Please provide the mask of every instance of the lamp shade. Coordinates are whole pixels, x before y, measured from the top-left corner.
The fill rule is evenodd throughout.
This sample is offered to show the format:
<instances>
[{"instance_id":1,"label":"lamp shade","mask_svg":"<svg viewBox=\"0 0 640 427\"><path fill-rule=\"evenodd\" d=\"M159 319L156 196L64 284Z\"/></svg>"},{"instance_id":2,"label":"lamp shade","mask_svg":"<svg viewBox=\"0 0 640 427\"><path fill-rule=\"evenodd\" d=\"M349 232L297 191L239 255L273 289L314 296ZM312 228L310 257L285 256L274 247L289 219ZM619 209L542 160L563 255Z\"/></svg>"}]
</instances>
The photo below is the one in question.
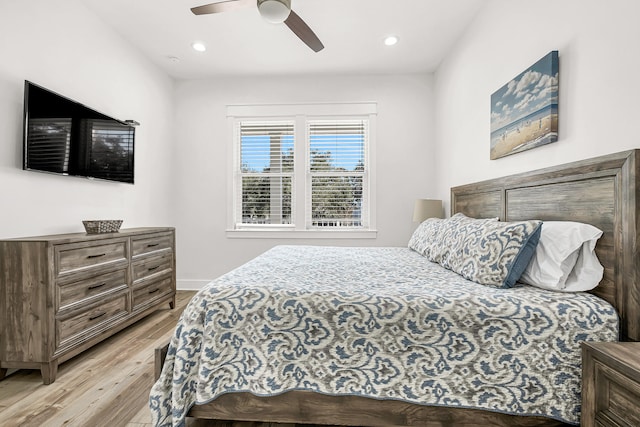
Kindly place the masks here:
<instances>
[{"instance_id":1,"label":"lamp shade","mask_svg":"<svg viewBox=\"0 0 640 427\"><path fill-rule=\"evenodd\" d=\"M291 10L291 0L258 0L258 9L261 16L267 21L271 23L283 23L288 17Z\"/></svg>"},{"instance_id":2,"label":"lamp shade","mask_svg":"<svg viewBox=\"0 0 640 427\"><path fill-rule=\"evenodd\" d=\"M442 200L426 199L419 199L415 202L413 218L413 222L420 222L420 223L429 218L443 218Z\"/></svg>"}]
</instances>

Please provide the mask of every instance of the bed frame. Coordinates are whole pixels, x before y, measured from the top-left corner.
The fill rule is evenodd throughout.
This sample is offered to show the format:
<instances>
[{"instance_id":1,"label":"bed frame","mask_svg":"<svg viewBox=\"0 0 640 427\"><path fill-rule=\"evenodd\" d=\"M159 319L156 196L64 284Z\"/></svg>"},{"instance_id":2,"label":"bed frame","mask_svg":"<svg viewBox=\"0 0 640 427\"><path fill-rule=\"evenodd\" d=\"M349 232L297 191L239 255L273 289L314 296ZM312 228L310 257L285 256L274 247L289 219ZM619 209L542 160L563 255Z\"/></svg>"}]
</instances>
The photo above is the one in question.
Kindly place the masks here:
<instances>
[{"instance_id":1,"label":"bed frame","mask_svg":"<svg viewBox=\"0 0 640 427\"><path fill-rule=\"evenodd\" d=\"M640 150L633 150L548 168L451 188L451 214L461 212L473 217L497 217L506 221L528 219L580 221L594 225L604 232L596 247L597 254L605 269L603 280L593 292L616 306L621 318L621 340L640 341L640 273L638 220ZM523 417L472 409L424 406L395 401L377 400L354 396L334 397L303 391L295 391L272 397L257 397L247 393L229 394L221 396L211 403L192 407L189 417L224 420L263 421L255 424L218 421L217 426L253 425L270 426L276 423L357 426L559 426L565 424L542 417Z\"/></svg>"}]
</instances>

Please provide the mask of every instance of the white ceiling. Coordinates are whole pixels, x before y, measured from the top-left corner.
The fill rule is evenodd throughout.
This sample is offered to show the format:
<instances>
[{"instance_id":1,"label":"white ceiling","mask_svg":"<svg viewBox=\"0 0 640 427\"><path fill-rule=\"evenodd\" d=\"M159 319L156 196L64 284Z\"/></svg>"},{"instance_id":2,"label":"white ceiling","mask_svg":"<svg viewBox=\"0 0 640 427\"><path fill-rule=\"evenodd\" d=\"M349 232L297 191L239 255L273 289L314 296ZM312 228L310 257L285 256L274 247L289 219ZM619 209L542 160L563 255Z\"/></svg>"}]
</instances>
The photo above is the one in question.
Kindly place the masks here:
<instances>
[{"instance_id":1,"label":"white ceiling","mask_svg":"<svg viewBox=\"0 0 640 427\"><path fill-rule=\"evenodd\" d=\"M254 8L198 16L191 14L190 7L215 2L211 0L79 0L173 78L184 79L204 78L217 75L330 74L363 74L432 72L487 0L292 0L292 8L312 29L326 47L318 53L313 52L283 24L270 24L263 20ZM203 41L209 49L203 53L195 52L190 45L195 40ZM399 37L399 44L390 47L383 44L383 39L391 33ZM169 57L177 57L180 61L172 61Z\"/></svg>"}]
</instances>

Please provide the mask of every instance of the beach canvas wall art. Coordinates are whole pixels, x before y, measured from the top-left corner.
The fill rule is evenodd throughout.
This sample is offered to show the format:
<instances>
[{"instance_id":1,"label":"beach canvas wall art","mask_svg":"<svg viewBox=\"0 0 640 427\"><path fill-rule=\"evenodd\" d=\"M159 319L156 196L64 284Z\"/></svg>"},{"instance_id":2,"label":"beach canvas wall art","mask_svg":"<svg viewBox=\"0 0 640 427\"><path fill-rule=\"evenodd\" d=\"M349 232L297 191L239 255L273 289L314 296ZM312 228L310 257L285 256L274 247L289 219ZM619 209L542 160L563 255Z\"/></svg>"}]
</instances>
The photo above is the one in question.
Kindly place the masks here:
<instances>
[{"instance_id":1,"label":"beach canvas wall art","mask_svg":"<svg viewBox=\"0 0 640 427\"><path fill-rule=\"evenodd\" d=\"M558 141L558 51L552 51L491 95L491 132L490 159L495 159Z\"/></svg>"}]
</instances>

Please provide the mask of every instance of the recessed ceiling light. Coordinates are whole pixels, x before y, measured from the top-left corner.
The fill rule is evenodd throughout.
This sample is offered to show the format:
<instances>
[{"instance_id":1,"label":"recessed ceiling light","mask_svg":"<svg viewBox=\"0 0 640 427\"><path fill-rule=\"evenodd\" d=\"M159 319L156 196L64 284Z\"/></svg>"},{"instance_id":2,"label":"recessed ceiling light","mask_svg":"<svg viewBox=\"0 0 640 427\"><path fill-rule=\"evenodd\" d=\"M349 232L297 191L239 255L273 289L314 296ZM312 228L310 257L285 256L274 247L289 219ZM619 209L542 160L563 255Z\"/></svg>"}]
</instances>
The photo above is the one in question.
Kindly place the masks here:
<instances>
[{"instance_id":1,"label":"recessed ceiling light","mask_svg":"<svg viewBox=\"0 0 640 427\"><path fill-rule=\"evenodd\" d=\"M197 42L193 42L191 45L193 49L199 52L203 52L206 51L206 45L202 42L201 42L195 41Z\"/></svg>"},{"instance_id":2,"label":"recessed ceiling light","mask_svg":"<svg viewBox=\"0 0 640 427\"><path fill-rule=\"evenodd\" d=\"M395 45L398 41L398 37L394 36L389 36L384 39L384 44L388 46L390 46Z\"/></svg>"}]
</instances>

